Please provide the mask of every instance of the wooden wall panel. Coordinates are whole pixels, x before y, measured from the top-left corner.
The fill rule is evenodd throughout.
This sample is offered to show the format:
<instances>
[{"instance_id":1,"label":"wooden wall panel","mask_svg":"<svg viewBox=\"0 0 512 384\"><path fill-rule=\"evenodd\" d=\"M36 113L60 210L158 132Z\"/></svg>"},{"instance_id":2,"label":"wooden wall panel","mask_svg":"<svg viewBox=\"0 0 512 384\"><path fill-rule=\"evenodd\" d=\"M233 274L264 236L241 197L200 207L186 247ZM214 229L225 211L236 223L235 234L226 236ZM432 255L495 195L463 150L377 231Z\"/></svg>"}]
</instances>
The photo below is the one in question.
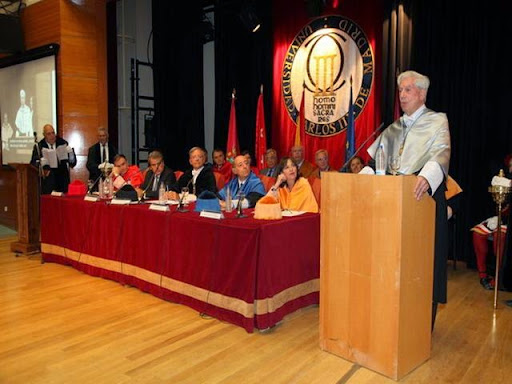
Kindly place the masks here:
<instances>
[{"instance_id":1,"label":"wooden wall panel","mask_svg":"<svg viewBox=\"0 0 512 384\"><path fill-rule=\"evenodd\" d=\"M65 100L62 104L61 113L63 117L63 124L69 124L68 118L72 119L76 117L91 116L97 116L98 109L96 105L97 95L97 81L94 79L84 77L63 75L61 78L61 98ZM91 127L91 131L84 132L85 135L91 133L96 134L97 127ZM64 132L68 134L71 132Z\"/></svg>"},{"instance_id":2,"label":"wooden wall panel","mask_svg":"<svg viewBox=\"0 0 512 384\"><path fill-rule=\"evenodd\" d=\"M58 0L45 0L32 5L22 10L21 19L24 36L25 48L28 50L51 43L60 43L61 30L60 21L60 6Z\"/></svg>"},{"instance_id":3,"label":"wooden wall panel","mask_svg":"<svg viewBox=\"0 0 512 384\"><path fill-rule=\"evenodd\" d=\"M61 41L60 58L62 74L66 76L76 75L77 76L97 79L97 60L96 41L94 37L61 35Z\"/></svg>"},{"instance_id":4,"label":"wooden wall panel","mask_svg":"<svg viewBox=\"0 0 512 384\"><path fill-rule=\"evenodd\" d=\"M0 224L1 224L15 230L17 229L17 201L16 178L16 172L13 168L6 166L2 166L0 169Z\"/></svg>"}]
</instances>

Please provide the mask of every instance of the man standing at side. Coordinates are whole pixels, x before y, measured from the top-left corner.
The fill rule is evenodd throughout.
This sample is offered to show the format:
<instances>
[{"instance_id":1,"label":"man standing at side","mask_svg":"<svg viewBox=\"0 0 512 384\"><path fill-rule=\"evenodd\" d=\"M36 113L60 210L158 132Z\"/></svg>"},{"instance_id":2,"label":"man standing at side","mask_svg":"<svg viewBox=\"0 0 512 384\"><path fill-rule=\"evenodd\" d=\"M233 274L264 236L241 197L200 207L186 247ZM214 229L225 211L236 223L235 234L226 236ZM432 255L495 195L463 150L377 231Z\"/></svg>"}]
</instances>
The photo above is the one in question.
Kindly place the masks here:
<instances>
[{"instance_id":1,"label":"man standing at side","mask_svg":"<svg viewBox=\"0 0 512 384\"><path fill-rule=\"evenodd\" d=\"M242 208L251 208L255 206L257 201L266 194L263 184L260 179L251 171L249 159L242 155L238 155L234 161L233 172L237 177L234 178L217 194L221 200L221 206L225 208L225 202L227 194L227 189L229 188L233 199L237 200L241 192L245 196L242 202Z\"/></svg>"},{"instance_id":2,"label":"man standing at side","mask_svg":"<svg viewBox=\"0 0 512 384\"><path fill-rule=\"evenodd\" d=\"M434 324L438 303L447 303L447 274L448 232L447 209L445 194L445 180L448 174L451 150L449 127L446 114L435 112L427 108L425 104L430 81L428 77L413 71L406 71L399 75L397 81L401 108L404 112L403 116L391 124L376 140L368 149L368 153L374 158L378 147L382 142L386 156L400 156L400 163L399 174L418 174L413 192L415 197L419 201L427 192L436 200L436 217L434 255L434 278L432 316L432 329Z\"/></svg>"},{"instance_id":3,"label":"man standing at side","mask_svg":"<svg viewBox=\"0 0 512 384\"><path fill-rule=\"evenodd\" d=\"M101 173L101 170L97 167L101 164L105 162L112 162L117 153L116 149L112 146L108 140L109 136L107 130L103 127L99 127L97 132L98 142L89 148L86 166L89 172L89 179L93 181L97 180Z\"/></svg>"},{"instance_id":4,"label":"man standing at side","mask_svg":"<svg viewBox=\"0 0 512 384\"><path fill-rule=\"evenodd\" d=\"M42 166L42 194L48 194L54 191L67 192L70 181L70 173L69 169L74 167L77 163L75 154L73 149L69 146L67 141L55 135L55 131L52 125L48 124L43 127L43 135L44 139L39 142L34 148L32 154L31 164L36 167Z\"/></svg>"}]
</instances>

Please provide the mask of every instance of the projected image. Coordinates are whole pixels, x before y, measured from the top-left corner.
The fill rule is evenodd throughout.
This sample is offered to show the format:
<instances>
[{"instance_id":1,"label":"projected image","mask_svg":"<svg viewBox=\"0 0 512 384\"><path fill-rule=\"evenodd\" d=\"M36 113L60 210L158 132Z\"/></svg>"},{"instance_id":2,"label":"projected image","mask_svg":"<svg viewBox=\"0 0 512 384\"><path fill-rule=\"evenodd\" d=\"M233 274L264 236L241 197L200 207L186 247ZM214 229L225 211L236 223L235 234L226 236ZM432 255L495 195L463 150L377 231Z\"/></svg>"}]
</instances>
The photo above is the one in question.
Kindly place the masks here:
<instances>
[{"instance_id":1,"label":"projected image","mask_svg":"<svg viewBox=\"0 0 512 384\"><path fill-rule=\"evenodd\" d=\"M0 113L2 124L1 129L2 151L2 161L4 165L10 163L29 163L35 141L43 138L42 131L44 124L51 124L56 128L56 88L55 55L46 57L6 67L0 69Z\"/></svg>"}]
</instances>

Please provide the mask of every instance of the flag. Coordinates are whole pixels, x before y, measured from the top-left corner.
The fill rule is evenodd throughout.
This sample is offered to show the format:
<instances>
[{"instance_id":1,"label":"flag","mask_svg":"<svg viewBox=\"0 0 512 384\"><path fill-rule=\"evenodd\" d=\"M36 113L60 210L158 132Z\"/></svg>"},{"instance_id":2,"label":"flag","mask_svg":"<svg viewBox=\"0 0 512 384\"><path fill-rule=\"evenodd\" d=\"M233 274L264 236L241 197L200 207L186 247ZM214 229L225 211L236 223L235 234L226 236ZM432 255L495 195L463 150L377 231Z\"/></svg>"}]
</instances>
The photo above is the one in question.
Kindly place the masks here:
<instances>
[{"instance_id":1,"label":"flag","mask_svg":"<svg viewBox=\"0 0 512 384\"><path fill-rule=\"evenodd\" d=\"M352 76L350 79L350 95L348 109L347 126L346 141L345 158L345 162L348 162L350 158L354 155L355 147L355 135L354 112L353 100L352 85Z\"/></svg>"},{"instance_id":2,"label":"flag","mask_svg":"<svg viewBox=\"0 0 512 384\"><path fill-rule=\"evenodd\" d=\"M395 90L393 112L393 120L395 120L399 119L401 115L401 111L399 99L399 88L397 83L395 80ZM396 79L397 79L399 74L400 74L399 68L397 68L396 73Z\"/></svg>"},{"instance_id":3,"label":"flag","mask_svg":"<svg viewBox=\"0 0 512 384\"><path fill-rule=\"evenodd\" d=\"M263 84L260 88L260 93L257 104L256 118L255 135L255 156L257 164L257 168L260 170L265 168L266 137L266 132L264 114L263 91Z\"/></svg>"},{"instance_id":4,"label":"flag","mask_svg":"<svg viewBox=\"0 0 512 384\"><path fill-rule=\"evenodd\" d=\"M304 132L305 128L305 94L304 85L303 87L302 94L299 112L296 122L296 128L294 146L300 146L303 144L301 138L302 132Z\"/></svg>"},{"instance_id":5,"label":"flag","mask_svg":"<svg viewBox=\"0 0 512 384\"><path fill-rule=\"evenodd\" d=\"M235 105L235 89L233 89L231 105L229 124L228 131L228 136L226 148L226 159L233 164L235 157L240 153L238 140L237 133L236 116Z\"/></svg>"}]
</instances>

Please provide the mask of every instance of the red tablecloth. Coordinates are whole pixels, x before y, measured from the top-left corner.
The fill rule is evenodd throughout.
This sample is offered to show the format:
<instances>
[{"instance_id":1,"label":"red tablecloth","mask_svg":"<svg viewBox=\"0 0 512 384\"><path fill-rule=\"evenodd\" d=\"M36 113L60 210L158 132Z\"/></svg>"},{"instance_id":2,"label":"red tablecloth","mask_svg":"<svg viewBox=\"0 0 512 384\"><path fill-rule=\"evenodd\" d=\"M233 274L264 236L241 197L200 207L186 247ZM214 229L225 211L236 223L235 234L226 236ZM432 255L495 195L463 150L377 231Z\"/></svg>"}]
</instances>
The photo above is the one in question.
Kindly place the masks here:
<instances>
[{"instance_id":1,"label":"red tablecloth","mask_svg":"<svg viewBox=\"0 0 512 384\"><path fill-rule=\"evenodd\" d=\"M41 198L41 235L43 260L70 265L88 274L107 278L136 287L161 298L186 305L198 311L243 327L249 332L273 326L286 315L300 308L319 302L319 278L320 222L318 214L307 214L275 221L254 220L251 209L246 211L248 218L235 218L235 213L227 214L225 219L218 220L200 217L198 212L177 213L174 206L169 213L151 210L148 205L118 205L84 201L82 197L56 197L47 195Z\"/></svg>"}]
</instances>

